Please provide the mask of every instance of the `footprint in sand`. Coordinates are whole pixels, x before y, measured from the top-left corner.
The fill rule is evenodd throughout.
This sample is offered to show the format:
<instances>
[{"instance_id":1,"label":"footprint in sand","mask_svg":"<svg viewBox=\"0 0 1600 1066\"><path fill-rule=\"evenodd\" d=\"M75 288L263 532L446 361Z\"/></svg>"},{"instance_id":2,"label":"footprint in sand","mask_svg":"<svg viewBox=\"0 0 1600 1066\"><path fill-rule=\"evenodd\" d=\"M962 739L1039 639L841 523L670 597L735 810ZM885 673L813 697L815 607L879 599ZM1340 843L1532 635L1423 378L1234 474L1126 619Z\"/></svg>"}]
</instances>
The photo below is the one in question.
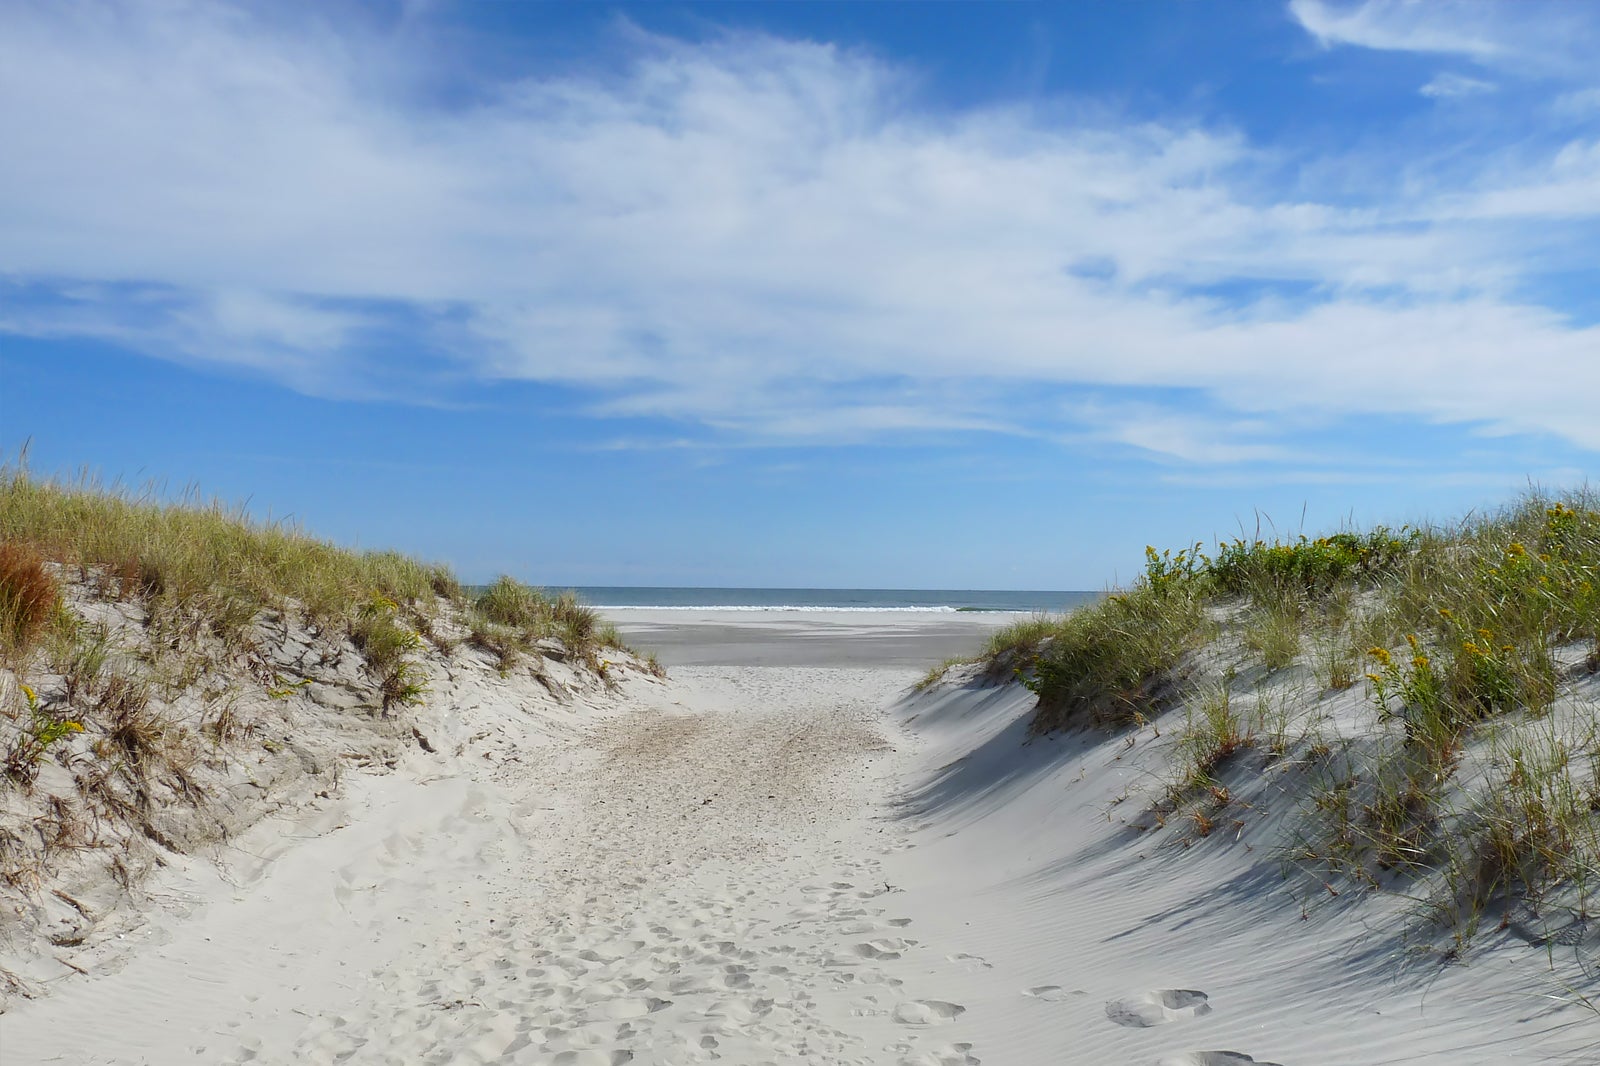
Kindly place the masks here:
<instances>
[{"instance_id":1,"label":"footprint in sand","mask_svg":"<svg viewBox=\"0 0 1600 1066\"><path fill-rule=\"evenodd\" d=\"M947 961L958 964L971 971L992 969L993 965L981 957L970 953L959 953L946 956Z\"/></svg>"},{"instance_id":2,"label":"footprint in sand","mask_svg":"<svg viewBox=\"0 0 1600 1066\"><path fill-rule=\"evenodd\" d=\"M903 952L917 943L916 941L890 937L878 939L857 944L851 949L857 956L870 959L899 959Z\"/></svg>"},{"instance_id":3,"label":"footprint in sand","mask_svg":"<svg viewBox=\"0 0 1600 1066\"><path fill-rule=\"evenodd\" d=\"M1249 1055L1235 1051L1218 1050L1214 1051L1191 1051L1165 1057L1159 1060L1156 1066L1281 1066L1281 1064L1258 1060Z\"/></svg>"},{"instance_id":4,"label":"footprint in sand","mask_svg":"<svg viewBox=\"0 0 1600 1066\"><path fill-rule=\"evenodd\" d=\"M971 1054L972 1043L956 1043L933 1049L904 1055L899 1061L899 1066L981 1066L981 1059ZM897 1047L896 1050L910 1050L903 1047Z\"/></svg>"},{"instance_id":5,"label":"footprint in sand","mask_svg":"<svg viewBox=\"0 0 1600 1066\"><path fill-rule=\"evenodd\" d=\"M1159 989L1137 995L1108 1002L1105 1009L1107 1017L1116 1024L1131 1028L1151 1027L1173 1021L1201 1016L1211 1011L1207 995L1200 991L1176 989ZM1196 1060L1196 1066L1221 1066L1228 1060L1217 1060L1214 1065L1208 1061Z\"/></svg>"},{"instance_id":6,"label":"footprint in sand","mask_svg":"<svg viewBox=\"0 0 1600 1066\"><path fill-rule=\"evenodd\" d=\"M948 1023L967 1009L962 1005L938 1000L913 1000L896 1005L892 1013L894 1021L903 1025L928 1026Z\"/></svg>"},{"instance_id":7,"label":"footprint in sand","mask_svg":"<svg viewBox=\"0 0 1600 1066\"><path fill-rule=\"evenodd\" d=\"M1039 999L1048 1002L1061 1002L1071 997L1087 995L1083 990L1069 990L1057 985L1042 985L1025 989L1022 994L1026 996Z\"/></svg>"}]
</instances>

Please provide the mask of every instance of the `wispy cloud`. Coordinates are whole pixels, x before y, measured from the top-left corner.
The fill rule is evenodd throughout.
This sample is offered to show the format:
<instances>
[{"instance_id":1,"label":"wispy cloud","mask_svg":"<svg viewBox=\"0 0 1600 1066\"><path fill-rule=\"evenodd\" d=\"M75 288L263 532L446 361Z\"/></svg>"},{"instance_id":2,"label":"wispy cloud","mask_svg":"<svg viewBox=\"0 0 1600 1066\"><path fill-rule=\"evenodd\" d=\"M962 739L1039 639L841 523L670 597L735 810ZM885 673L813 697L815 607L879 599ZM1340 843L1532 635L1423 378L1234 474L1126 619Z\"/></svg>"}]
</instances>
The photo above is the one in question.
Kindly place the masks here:
<instances>
[{"instance_id":1,"label":"wispy cloud","mask_svg":"<svg viewBox=\"0 0 1600 1066\"><path fill-rule=\"evenodd\" d=\"M17 285L0 330L98 336L157 355L247 367L309 392L404 394L412 377L555 382L584 389L596 416L659 416L745 439L862 440L941 431L1049 436L1075 432L1199 464L1293 458L1296 411L1324 418L1379 413L1550 434L1600 449L1591 396L1600 395L1600 331L1527 294L1525 277L1548 267L1558 229L1600 220L1595 145L1574 140L1549 157L1486 161L1476 170L1408 172L1319 194L1315 180L1284 181L1285 161L1230 129L1190 122L1070 122L1026 106L948 112L920 105L910 72L849 49L744 34L695 43L618 30L628 61L609 73L534 76L494 83L465 103L442 103L425 91L436 75L401 36L327 22L293 26L217 5L69 4L0 10L0 270ZM1329 6L1305 0L1292 11L1322 42L1499 57L1483 16L1444 21L1426 5ZM1056 401L1087 389L1159 389L1200 395L1214 417L1149 399L1118 413Z\"/></svg>"},{"instance_id":2,"label":"wispy cloud","mask_svg":"<svg viewBox=\"0 0 1600 1066\"><path fill-rule=\"evenodd\" d=\"M1453 73L1446 72L1437 75L1418 89L1422 95L1437 99L1451 99L1474 96L1494 91L1497 87L1494 83Z\"/></svg>"},{"instance_id":3,"label":"wispy cloud","mask_svg":"<svg viewBox=\"0 0 1600 1066\"><path fill-rule=\"evenodd\" d=\"M1365 0L1353 3L1335 3L1324 0L1290 0L1289 9L1293 17L1323 45L1352 45L1372 49L1457 54L1488 61L1509 51L1504 39L1494 31L1497 19L1486 4L1440 0L1421 3L1410 0Z\"/></svg>"},{"instance_id":4,"label":"wispy cloud","mask_svg":"<svg viewBox=\"0 0 1600 1066\"><path fill-rule=\"evenodd\" d=\"M1531 77L1595 81L1593 54L1600 32L1589 6L1564 0L1522 0L1516 3L1489 3L1471 0L1289 0L1290 15L1323 46L1352 46L1374 50L1458 56L1487 68L1497 68Z\"/></svg>"}]
</instances>

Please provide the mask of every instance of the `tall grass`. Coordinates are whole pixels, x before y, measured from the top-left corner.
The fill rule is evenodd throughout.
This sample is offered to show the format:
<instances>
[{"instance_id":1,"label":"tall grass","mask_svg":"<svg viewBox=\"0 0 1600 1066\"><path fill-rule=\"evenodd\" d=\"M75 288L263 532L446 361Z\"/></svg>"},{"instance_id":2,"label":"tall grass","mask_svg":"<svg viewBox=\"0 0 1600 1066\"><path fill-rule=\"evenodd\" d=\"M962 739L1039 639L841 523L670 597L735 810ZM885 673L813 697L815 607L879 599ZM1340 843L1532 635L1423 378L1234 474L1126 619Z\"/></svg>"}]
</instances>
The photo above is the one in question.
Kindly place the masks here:
<instances>
[{"instance_id":1,"label":"tall grass","mask_svg":"<svg viewBox=\"0 0 1600 1066\"><path fill-rule=\"evenodd\" d=\"M1081 722L1102 726L1121 726L1142 721L1177 694L1177 671L1185 655L1203 642L1206 627L1201 603L1189 581L1148 581L1060 619L1034 658L1026 683L1040 696L1035 728L1046 731Z\"/></svg>"},{"instance_id":2,"label":"tall grass","mask_svg":"<svg viewBox=\"0 0 1600 1066\"><path fill-rule=\"evenodd\" d=\"M1555 501L1532 496L1500 514L1474 517L1453 527L1344 533L1283 543L1232 541L1207 556L1198 545L1175 553L1147 549L1146 572L1131 586L1061 619L1032 620L996 633L980 657L1022 668L1040 695L1041 727L1052 729L1079 719L1072 709L1091 710L1087 718L1110 726L1130 721L1173 679L1172 671L1206 634L1207 614L1238 618L1241 643L1272 670L1287 665L1311 644L1329 688L1347 687L1356 662L1365 659L1381 702L1393 695L1406 706L1451 719L1450 727L1513 708L1542 709L1553 699L1557 672L1552 649L1583 641L1590 669L1600 669L1600 511L1586 492Z\"/></svg>"},{"instance_id":3,"label":"tall grass","mask_svg":"<svg viewBox=\"0 0 1600 1066\"><path fill-rule=\"evenodd\" d=\"M605 662L598 654L605 648L622 648L623 644L615 628L603 622L595 610L579 603L569 590L553 597L502 575L470 602L471 638L474 643L497 654L502 671L507 669L542 640L554 638L593 668L599 669Z\"/></svg>"},{"instance_id":4,"label":"tall grass","mask_svg":"<svg viewBox=\"0 0 1600 1066\"><path fill-rule=\"evenodd\" d=\"M504 577L483 594L470 599L451 570L390 551L353 551L312 536L289 522L254 520L241 508L190 494L173 503L151 491L124 492L86 475L66 482L35 479L21 466L0 468L0 653L33 645L49 630L55 584L43 567L43 559L64 566L112 597L138 600L148 609L150 624L181 644L198 625L234 647L264 611L297 618L328 637L349 637L362 652L389 705L414 701L420 694L420 678L406 664L425 633L443 649L452 643L434 632L438 605L448 604L467 621L476 637L514 657L545 637L565 643L567 652L598 668L601 648L622 646L616 632L569 594L553 597Z\"/></svg>"},{"instance_id":5,"label":"tall grass","mask_svg":"<svg viewBox=\"0 0 1600 1066\"><path fill-rule=\"evenodd\" d=\"M1347 739L1338 759L1318 740L1329 777L1309 798L1300 854L1364 883L1395 876L1428 880L1436 909L1468 938L1484 912L1513 898L1538 902L1564 886L1577 892L1577 908L1586 912L1600 876L1600 749L1592 704L1584 704L1590 728L1530 733L1582 672L1600 672L1600 505L1587 490L1556 499L1533 494L1498 513L1478 514L1453 525L1337 534L1279 542L1235 540L1208 554L1197 545L1175 553L1147 549L1146 570L1131 586L1062 619L1032 622L996 634L982 658L1018 673L1039 696L1034 727L1049 731L1079 724L1113 729L1143 722L1183 696L1191 709L1176 749L1175 776L1164 805L1206 790L1221 804L1229 793L1214 777L1225 761L1255 741L1253 731L1232 711L1226 686L1201 698L1188 676L1200 646L1216 635L1229 638L1212 657L1231 648L1275 671L1311 650L1315 674L1329 692L1348 688L1365 672L1372 712L1370 733ZM1269 749L1281 755L1294 744L1279 728ZM1204 836L1212 815L1200 809L1195 824Z\"/></svg>"},{"instance_id":6,"label":"tall grass","mask_svg":"<svg viewBox=\"0 0 1600 1066\"><path fill-rule=\"evenodd\" d=\"M65 483L36 480L19 468L0 469L0 540L27 545L30 550L103 582L114 594L164 598L219 619L235 614L295 605L314 625L345 619L375 592L402 604L451 593L460 586L446 568L424 564L393 551L352 552L311 536L289 523L254 521L240 508L191 496L175 503L159 500L153 492L129 493L115 491L87 476Z\"/></svg>"}]
</instances>

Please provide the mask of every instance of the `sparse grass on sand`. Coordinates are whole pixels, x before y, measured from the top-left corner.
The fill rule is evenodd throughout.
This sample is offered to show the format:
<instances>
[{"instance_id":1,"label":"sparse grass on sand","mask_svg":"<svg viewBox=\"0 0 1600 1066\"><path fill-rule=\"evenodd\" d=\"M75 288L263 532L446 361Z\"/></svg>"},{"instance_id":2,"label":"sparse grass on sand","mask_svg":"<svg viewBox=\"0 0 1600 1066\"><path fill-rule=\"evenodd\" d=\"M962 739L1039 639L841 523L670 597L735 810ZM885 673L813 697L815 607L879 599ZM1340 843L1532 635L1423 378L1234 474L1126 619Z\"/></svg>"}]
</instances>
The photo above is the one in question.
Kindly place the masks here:
<instances>
[{"instance_id":1,"label":"sparse grass on sand","mask_svg":"<svg viewBox=\"0 0 1600 1066\"><path fill-rule=\"evenodd\" d=\"M1186 708L1171 782L1159 804L1161 818L1198 796L1194 827L1204 837L1231 795L1217 775L1243 751L1259 750L1251 764L1264 774L1278 757L1297 752L1296 766L1313 766L1295 857L1370 886L1405 877L1430 912L1450 924L1462 949L1488 915L1558 900L1585 916L1600 875L1600 748L1595 675L1600 669L1600 512L1591 493L1552 499L1533 494L1505 510L1441 527L1340 533L1317 539L1232 541L1207 554L1199 544L1175 553L1147 549L1146 571L1133 585L1063 617L1031 620L997 633L979 659L993 676L1017 676L1039 695L1034 729L1166 727L1161 714L1180 703ZM1315 683L1297 702L1251 716L1236 711L1237 691L1263 693L1285 673ZM1365 710L1343 736L1324 737L1319 709L1365 678L1365 690L1339 704Z\"/></svg>"},{"instance_id":2,"label":"sparse grass on sand","mask_svg":"<svg viewBox=\"0 0 1600 1066\"><path fill-rule=\"evenodd\" d=\"M609 686L624 664L660 673L660 665L627 656L615 631L570 594L550 595L505 577L483 592L465 589L449 570L392 552L348 551L285 523L253 521L240 509L188 496L179 501L110 489L86 477L64 482L35 479L20 467L0 467L0 910L20 917L8 935L20 946L34 932L54 945L77 944L93 922L83 906L57 922L50 909L113 884L128 893L172 852L185 852L223 838L272 809L330 794L345 766L390 765L412 743L432 753L419 707L446 672L458 681L484 669L479 652L455 666L445 662L478 644L492 648L502 674L519 667L543 690L563 700L595 679ZM27 984L0 966L0 1002Z\"/></svg>"},{"instance_id":3,"label":"sparse grass on sand","mask_svg":"<svg viewBox=\"0 0 1600 1066\"><path fill-rule=\"evenodd\" d=\"M36 695L10 704L5 712L18 719L7 759L12 781L25 781L62 730L88 730L134 742L144 690L159 682L176 691L194 683L210 668L203 645L249 664L263 621L300 625L327 642L349 641L362 657L384 712L421 701L427 685L418 661L426 639L447 655L457 643L445 634L450 622L499 654L502 670L546 640L545 655L575 659L604 676L609 667L601 652L622 646L616 632L569 593L553 597L504 576L480 596L470 596L450 570L393 552L345 550L286 523L253 521L240 509L190 495L174 504L147 493L116 492L85 476L69 482L35 479L22 467L0 468L0 665L24 680L38 655L62 681L64 699L41 704ZM152 652L135 677L117 657L105 625L91 624L62 606L62 583L73 580L105 600L137 606L151 635Z\"/></svg>"}]
</instances>

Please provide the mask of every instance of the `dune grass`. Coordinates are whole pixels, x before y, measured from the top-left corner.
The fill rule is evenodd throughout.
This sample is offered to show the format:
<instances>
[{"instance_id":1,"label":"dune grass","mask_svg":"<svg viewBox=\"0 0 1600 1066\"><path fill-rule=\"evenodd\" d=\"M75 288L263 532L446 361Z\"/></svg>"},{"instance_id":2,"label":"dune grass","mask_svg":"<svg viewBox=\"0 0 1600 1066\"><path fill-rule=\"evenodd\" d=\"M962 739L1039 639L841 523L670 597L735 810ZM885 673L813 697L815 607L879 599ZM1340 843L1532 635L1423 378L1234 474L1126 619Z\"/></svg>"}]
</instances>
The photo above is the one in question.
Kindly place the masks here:
<instances>
[{"instance_id":1,"label":"dune grass","mask_svg":"<svg viewBox=\"0 0 1600 1066\"><path fill-rule=\"evenodd\" d=\"M1114 729L1143 725L1180 700L1189 708L1164 806L1197 797L1195 828L1204 837L1226 792L1217 770L1262 739L1261 725L1236 712L1229 701L1234 664L1216 689L1217 659L1238 656L1269 674L1301 663L1327 694L1365 682L1373 731L1333 746L1308 734L1297 743L1326 768L1311 797L1298 855L1366 885L1397 876L1428 883L1426 897L1437 914L1450 917L1464 943L1493 908L1576 890L1583 911L1600 876L1600 752L1592 700L1560 728L1542 727L1568 689L1600 670L1600 508L1593 494L1581 492L1554 499L1533 494L1498 513L1474 515L1454 525L1225 543L1209 554L1196 545L1174 553L1147 549L1145 573L1130 586L1062 618L1033 620L996 634L979 659L1021 677L1039 696L1033 727L1041 732L1077 726ZM1266 747L1278 756L1297 745L1281 720Z\"/></svg>"},{"instance_id":2,"label":"dune grass","mask_svg":"<svg viewBox=\"0 0 1600 1066\"><path fill-rule=\"evenodd\" d=\"M169 600L197 610L219 624L263 609L282 609L291 602L314 625L350 617L375 593L404 605L439 596L459 596L459 584L447 568L425 564L392 551L353 552L314 537L285 522L255 522L240 508L190 495L177 502L162 502L153 492L123 493L87 477L66 483L33 479L23 469L0 470L0 540L21 545L52 561L74 567L115 594Z\"/></svg>"},{"instance_id":3,"label":"dune grass","mask_svg":"<svg viewBox=\"0 0 1600 1066\"><path fill-rule=\"evenodd\" d=\"M45 559L25 543L2 540L0 544L0 655L11 657L27 652L44 636L60 608L60 596L58 584L45 568Z\"/></svg>"},{"instance_id":4,"label":"dune grass","mask_svg":"<svg viewBox=\"0 0 1600 1066\"><path fill-rule=\"evenodd\" d=\"M1551 649L1582 641L1590 670L1600 669L1600 512L1587 495L1556 501L1532 497L1498 515L1480 516L1450 528L1339 534L1284 543L1231 541L1209 556L1196 546L1173 553L1147 549L1146 571L1135 583L1064 617L1031 619L995 633L979 658L989 663L1005 658L1024 669L1040 696L1041 728L1057 728L1084 719L1113 727L1136 721L1155 695L1169 687L1185 657L1215 631L1208 618L1220 613L1238 618L1242 643L1269 669L1281 669L1314 647L1329 688L1347 688L1362 665L1381 702L1397 700L1427 718L1443 717L1445 730L1502 709L1548 707L1557 678Z\"/></svg>"},{"instance_id":5,"label":"dune grass","mask_svg":"<svg viewBox=\"0 0 1600 1066\"><path fill-rule=\"evenodd\" d=\"M36 901L92 865L127 891L168 860L162 856L218 841L268 809L336 786L344 763L393 765L397 743L436 750L405 709L423 702L452 655L482 659L467 647L481 633L518 662L559 698L572 678L544 660L565 660L610 684L615 668L603 651L620 643L614 630L570 594L550 595L505 577L483 592L465 589L449 570L392 552L353 552L312 536L289 523L253 521L242 509L188 495L173 502L154 492L124 492L85 477L64 481L37 480L20 467L0 467L0 897L24 922L45 912Z\"/></svg>"},{"instance_id":6,"label":"dune grass","mask_svg":"<svg viewBox=\"0 0 1600 1066\"><path fill-rule=\"evenodd\" d=\"M603 675L608 662L599 655L604 649L625 647L614 627L603 622L596 611L579 603L570 591L551 596L503 575L470 601L471 642L496 654L502 672L535 648L540 640L554 639ZM646 662L659 675L660 667L651 659Z\"/></svg>"},{"instance_id":7,"label":"dune grass","mask_svg":"<svg viewBox=\"0 0 1600 1066\"><path fill-rule=\"evenodd\" d=\"M571 657L606 677L605 648L622 648L617 633L569 593L553 597L505 576L480 595L470 596L450 570L390 551L353 551L315 537L289 523L253 521L243 509L188 494L174 503L151 491L126 492L84 476L68 481L41 480L17 466L0 468L0 663L22 678L39 654L63 685L61 705L48 713L14 703L10 710L30 720L17 724L18 766L35 760L45 736L57 739L61 723L104 716L107 730L128 739L139 735L141 692L166 683L174 695L215 669L215 654L249 661L262 624L299 623L331 646L348 639L360 655L384 712L421 701L428 685L420 660L425 638L447 654L457 643L442 633L446 626L469 629L474 640L498 651L504 669L523 656ZM118 672L116 651L104 625L87 624L62 606L62 581L84 582L106 598L139 608L151 638L137 677Z\"/></svg>"}]
</instances>

